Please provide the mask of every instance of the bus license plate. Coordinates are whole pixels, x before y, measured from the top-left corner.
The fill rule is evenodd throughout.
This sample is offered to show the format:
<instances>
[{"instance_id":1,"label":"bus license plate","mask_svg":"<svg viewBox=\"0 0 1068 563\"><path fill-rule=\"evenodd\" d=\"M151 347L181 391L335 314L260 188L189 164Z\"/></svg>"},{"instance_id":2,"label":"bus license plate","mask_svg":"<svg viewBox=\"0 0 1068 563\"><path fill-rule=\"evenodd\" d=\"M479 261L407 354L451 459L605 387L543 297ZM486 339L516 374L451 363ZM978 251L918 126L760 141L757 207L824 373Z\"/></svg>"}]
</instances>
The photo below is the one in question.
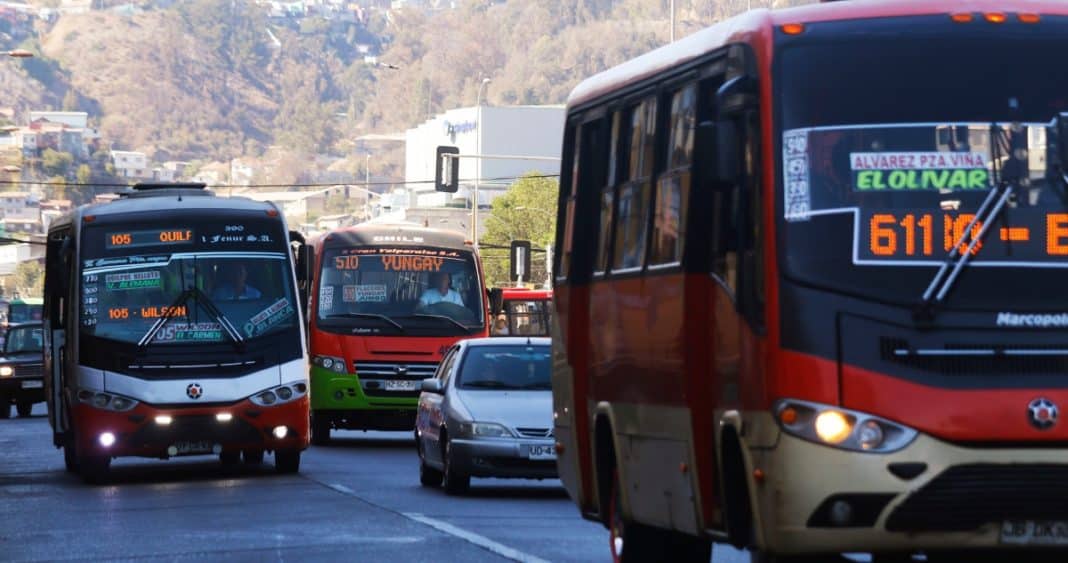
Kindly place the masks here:
<instances>
[{"instance_id":1,"label":"bus license plate","mask_svg":"<svg viewBox=\"0 0 1068 563\"><path fill-rule=\"evenodd\" d=\"M387 380L385 383L385 391L414 391L417 387L417 382L408 380Z\"/></svg>"},{"instance_id":2,"label":"bus license plate","mask_svg":"<svg viewBox=\"0 0 1068 563\"><path fill-rule=\"evenodd\" d=\"M32 389L43 388L43 381L23 381L20 386L24 389Z\"/></svg>"},{"instance_id":3,"label":"bus license plate","mask_svg":"<svg viewBox=\"0 0 1068 563\"><path fill-rule=\"evenodd\" d=\"M186 441L174 443L174 446L177 450L178 455L186 455L195 454L212 453L213 449L213 444L208 441Z\"/></svg>"},{"instance_id":4,"label":"bus license plate","mask_svg":"<svg viewBox=\"0 0 1068 563\"><path fill-rule=\"evenodd\" d=\"M555 447L551 444L538 444L529 446L528 457L531 460L555 460L556 458Z\"/></svg>"},{"instance_id":5,"label":"bus license plate","mask_svg":"<svg viewBox=\"0 0 1068 563\"><path fill-rule=\"evenodd\" d=\"M1068 521L1007 521L1002 524L1001 540L1004 544L1027 545L1068 545Z\"/></svg>"}]
</instances>

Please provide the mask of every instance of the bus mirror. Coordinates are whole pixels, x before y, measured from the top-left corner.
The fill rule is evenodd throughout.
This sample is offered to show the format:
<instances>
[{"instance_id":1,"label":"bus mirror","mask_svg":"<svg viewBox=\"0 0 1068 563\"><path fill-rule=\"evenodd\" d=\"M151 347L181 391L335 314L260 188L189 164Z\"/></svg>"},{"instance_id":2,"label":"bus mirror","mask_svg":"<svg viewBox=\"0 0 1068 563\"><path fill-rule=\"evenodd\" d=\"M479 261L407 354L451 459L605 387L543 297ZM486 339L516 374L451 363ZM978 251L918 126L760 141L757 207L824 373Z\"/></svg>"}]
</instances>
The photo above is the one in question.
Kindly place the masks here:
<instances>
[{"instance_id":1,"label":"bus mirror","mask_svg":"<svg viewBox=\"0 0 1068 563\"><path fill-rule=\"evenodd\" d=\"M716 92L716 107L719 116L724 117L738 114L757 105L757 94L756 81L748 75L740 75L726 81Z\"/></svg>"},{"instance_id":2,"label":"bus mirror","mask_svg":"<svg viewBox=\"0 0 1068 563\"><path fill-rule=\"evenodd\" d=\"M1058 160L1059 166L1059 174L1068 182L1068 113L1059 113L1054 120L1053 129L1047 137L1052 141L1048 143L1055 146L1055 156Z\"/></svg>"},{"instance_id":3,"label":"bus mirror","mask_svg":"<svg viewBox=\"0 0 1068 563\"><path fill-rule=\"evenodd\" d=\"M739 128L736 119L720 119L715 126L715 142L716 164L714 177L718 185L733 185L741 174L741 144Z\"/></svg>"},{"instance_id":4,"label":"bus mirror","mask_svg":"<svg viewBox=\"0 0 1068 563\"><path fill-rule=\"evenodd\" d=\"M501 313L503 308L503 290L500 288L493 288L488 291L490 304L491 313L494 315Z\"/></svg>"},{"instance_id":5,"label":"bus mirror","mask_svg":"<svg viewBox=\"0 0 1068 563\"><path fill-rule=\"evenodd\" d=\"M434 394L443 394L444 390L443 389L442 383L439 379L433 378L424 379L421 384L421 391Z\"/></svg>"}]
</instances>

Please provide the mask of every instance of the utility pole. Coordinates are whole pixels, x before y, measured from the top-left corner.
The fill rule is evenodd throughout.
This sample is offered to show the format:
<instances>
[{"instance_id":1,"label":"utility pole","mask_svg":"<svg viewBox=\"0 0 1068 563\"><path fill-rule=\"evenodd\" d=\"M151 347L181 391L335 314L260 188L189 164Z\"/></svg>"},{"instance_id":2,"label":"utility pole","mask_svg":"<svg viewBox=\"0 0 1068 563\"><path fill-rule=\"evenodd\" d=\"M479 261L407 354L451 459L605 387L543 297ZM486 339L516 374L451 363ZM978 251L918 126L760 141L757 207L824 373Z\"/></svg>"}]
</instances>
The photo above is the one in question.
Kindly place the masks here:
<instances>
[{"instance_id":1,"label":"utility pole","mask_svg":"<svg viewBox=\"0 0 1068 563\"><path fill-rule=\"evenodd\" d=\"M478 226L479 196L480 178L482 174L482 159L476 160L476 171L474 183L472 202L472 241L474 250L478 252ZM481 80L476 101L476 154L482 155L481 145L482 132L482 96L484 88L492 81L488 77Z\"/></svg>"},{"instance_id":2,"label":"utility pole","mask_svg":"<svg viewBox=\"0 0 1068 563\"><path fill-rule=\"evenodd\" d=\"M670 41L674 42L676 38L676 4L675 0L670 0Z\"/></svg>"}]
</instances>

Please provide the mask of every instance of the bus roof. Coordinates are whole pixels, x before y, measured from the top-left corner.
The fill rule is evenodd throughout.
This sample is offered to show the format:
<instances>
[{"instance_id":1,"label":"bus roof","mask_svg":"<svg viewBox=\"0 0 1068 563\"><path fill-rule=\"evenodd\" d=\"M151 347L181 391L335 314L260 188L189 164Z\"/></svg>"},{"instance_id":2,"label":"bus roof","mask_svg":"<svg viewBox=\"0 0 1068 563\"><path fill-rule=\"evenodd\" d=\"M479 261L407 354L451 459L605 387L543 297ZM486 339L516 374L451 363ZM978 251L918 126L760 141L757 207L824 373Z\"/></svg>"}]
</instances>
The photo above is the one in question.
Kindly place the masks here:
<instances>
[{"instance_id":1,"label":"bus roof","mask_svg":"<svg viewBox=\"0 0 1068 563\"><path fill-rule=\"evenodd\" d=\"M161 214L176 211L206 212L257 211L265 212L274 211L281 217L280 210L271 202L261 202L242 197L217 197L210 192L197 192L190 190L161 190L156 193L140 193L130 197L124 197L108 202L89 204L81 206L65 216L53 222L53 228L64 226L87 216L105 217L128 214L156 212Z\"/></svg>"},{"instance_id":2,"label":"bus roof","mask_svg":"<svg viewBox=\"0 0 1068 563\"><path fill-rule=\"evenodd\" d=\"M730 43L751 42L761 35L769 33L772 28L787 23L807 23L853 19L946 14L969 12L1031 13L1054 15L1068 15L1068 3L1061 0L866 0L856 1L827 2L771 11L764 9L754 10L713 25L666 46L654 50L584 80L571 93L568 100L568 108L575 108L710 53ZM975 25L988 25L977 21Z\"/></svg>"},{"instance_id":3,"label":"bus roof","mask_svg":"<svg viewBox=\"0 0 1068 563\"><path fill-rule=\"evenodd\" d=\"M456 231L428 228L412 224L399 223L389 224L363 224L335 229L321 236L318 241L325 244L336 242L344 244L376 246L381 245L400 245L423 246L452 249L473 250L471 243L464 236Z\"/></svg>"}]
</instances>

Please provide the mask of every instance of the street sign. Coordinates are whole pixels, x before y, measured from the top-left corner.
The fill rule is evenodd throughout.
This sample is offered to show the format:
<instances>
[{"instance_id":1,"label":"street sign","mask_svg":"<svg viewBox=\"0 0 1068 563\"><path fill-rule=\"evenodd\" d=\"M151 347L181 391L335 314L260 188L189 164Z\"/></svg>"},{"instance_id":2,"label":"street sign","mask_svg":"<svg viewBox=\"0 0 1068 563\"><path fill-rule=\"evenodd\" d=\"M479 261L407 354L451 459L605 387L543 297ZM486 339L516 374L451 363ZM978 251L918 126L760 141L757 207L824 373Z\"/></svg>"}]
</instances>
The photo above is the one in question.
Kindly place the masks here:
<instances>
[{"instance_id":1,"label":"street sign","mask_svg":"<svg viewBox=\"0 0 1068 563\"><path fill-rule=\"evenodd\" d=\"M452 146L438 146L436 150L435 173L435 190L439 192L454 193L458 191L459 187L459 159L453 155L459 155L459 151L458 147Z\"/></svg>"},{"instance_id":2,"label":"street sign","mask_svg":"<svg viewBox=\"0 0 1068 563\"><path fill-rule=\"evenodd\" d=\"M512 240L510 248L510 277L512 282L521 282L525 279L529 280L531 269L531 245L530 241L520 240Z\"/></svg>"}]
</instances>

